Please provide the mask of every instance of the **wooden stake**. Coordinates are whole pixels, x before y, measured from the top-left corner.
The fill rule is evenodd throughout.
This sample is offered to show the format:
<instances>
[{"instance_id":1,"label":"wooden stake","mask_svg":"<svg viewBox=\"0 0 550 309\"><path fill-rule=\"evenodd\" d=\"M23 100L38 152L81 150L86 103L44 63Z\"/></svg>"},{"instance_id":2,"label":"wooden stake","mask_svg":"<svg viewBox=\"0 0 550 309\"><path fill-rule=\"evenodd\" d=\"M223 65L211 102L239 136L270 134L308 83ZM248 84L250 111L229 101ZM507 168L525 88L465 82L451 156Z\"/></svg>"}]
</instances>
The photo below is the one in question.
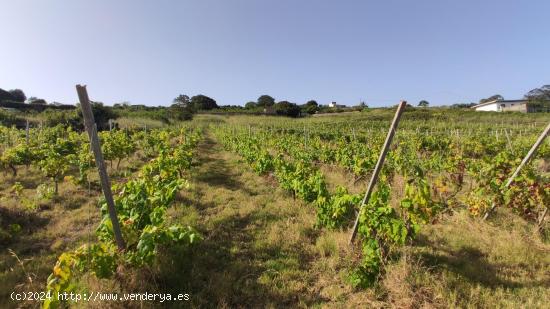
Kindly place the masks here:
<instances>
[{"instance_id":1,"label":"wooden stake","mask_svg":"<svg viewBox=\"0 0 550 309\"><path fill-rule=\"evenodd\" d=\"M125 243L122 237L118 219L112 194L110 181L106 169L97 133L97 127L95 122L86 88L86 86L76 85L76 89L79 97L84 118L85 127L89 136L91 145L94 155L101 182L102 189L108 206L109 215L112 223L115 240L119 250L125 250Z\"/></svg>"},{"instance_id":2,"label":"wooden stake","mask_svg":"<svg viewBox=\"0 0 550 309\"><path fill-rule=\"evenodd\" d=\"M513 155L514 153L514 152L511 141L510 137L508 133L507 129L504 129L505 134L507 141L507 145L509 149L512 153Z\"/></svg>"},{"instance_id":3,"label":"wooden stake","mask_svg":"<svg viewBox=\"0 0 550 309\"><path fill-rule=\"evenodd\" d=\"M544 221L544 219L547 213L549 208L548 207L547 205L544 211L539 220L538 224L538 228L542 227L542 225Z\"/></svg>"},{"instance_id":4,"label":"wooden stake","mask_svg":"<svg viewBox=\"0 0 550 309\"><path fill-rule=\"evenodd\" d=\"M28 146L30 137L29 130L29 122L27 118L26 123L26 143Z\"/></svg>"},{"instance_id":5,"label":"wooden stake","mask_svg":"<svg viewBox=\"0 0 550 309\"><path fill-rule=\"evenodd\" d=\"M352 233L349 240L349 244L352 244L356 236L358 227L359 220L364 206L368 201L376 183L378 179L379 174L382 168L388 151L391 143L394 136L403 111L405 109L407 102L405 101L401 101L397 109L393 120L390 127L383 147L367 188L367 190L361 203L353 228Z\"/></svg>"},{"instance_id":6,"label":"wooden stake","mask_svg":"<svg viewBox=\"0 0 550 309\"><path fill-rule=\"evenodd\" d=\"M513 181L517 176L524 165L528 163L538 148L542 143L550 131L550 121L547 126L529 151L515 171L505 184L504 188L508 188ZM487 219L492 211L496 208L496 204L494 202L490 208L483 217L483 221Z\"/></svg>"},{"instance_id":7,"label":"wooden stake","mask_svg":"<svg viewBox=\"0 0 550 309\"><path fill-rule=\"evenodd\" d=\"M307 147L307 134L306 127L304 124L304 147Z\"/></svg>"}]
</instances>

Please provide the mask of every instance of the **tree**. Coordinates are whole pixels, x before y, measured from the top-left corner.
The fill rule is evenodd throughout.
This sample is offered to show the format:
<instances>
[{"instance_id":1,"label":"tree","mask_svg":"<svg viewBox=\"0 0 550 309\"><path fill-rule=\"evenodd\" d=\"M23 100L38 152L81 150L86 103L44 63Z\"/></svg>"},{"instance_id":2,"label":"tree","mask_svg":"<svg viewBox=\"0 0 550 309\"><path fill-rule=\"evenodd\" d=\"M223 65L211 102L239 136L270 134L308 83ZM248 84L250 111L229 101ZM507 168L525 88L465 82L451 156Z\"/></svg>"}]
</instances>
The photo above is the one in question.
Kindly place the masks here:
<instances>
[{"instance_id":1,"label":"tree","mask_svg":"<svg viewBox=\"0 0 550 309\"><path fill-rule=\"evenodd\" d=\"M0 102L7 101L12 101L14 100L13 95L9 92L2 89L0 89Z\"/></svg>"},{"instance_id":2,"label":"tree","mask_svg":"<svg viewBox=\"0 0 550 309\"><path fill-rule=\"evenodd\" d=\"M427 107L429 106L429 102L425 100L421 100L418 104L419 107Z\"/></svg>"},{"instance_id":3,"label":"tree","mask_svg":"<svg viewBox=\"0 0 550 309\"><path fill-rule=\"evenodd\" d=\"M250 101L246 103L245 106L246 109L252 109L256 107L257 107L256 101L255 103L254 101Z\"/></svg>"},{"instance_id":4,"label":"tree","mask_svg":"<svg viewBox=\"0 0 550 309\"><path fill-rule=\"evenodd\" d=\"M302 106L302 110L306 113L311 114L315 114L318 110L319 112L319 107L318 103L314 100L311 100L306 103L306 104Z\"/></svg>"},{"instance_id":5,"label":"tree","mask_svg":"<svg viewBox=\"0 0 550 309\"><path fill-rule=\"evenodd\" d=\"M207 96L203 95L196 95L191 98L190 102L194 110L210 110L219 108L215 100Z\"/></svg>"},{"instance_id":6,"label":"tree","mask_svg":"<svg viewBox=\"0 0 550 309\"><path fill-rule=\"evenodd\" d=\"M479 102L480 104L483 103L494 101L499 101L504 100L504 97L498 94L497 94L490 97L483 99L482 98Z\"/></svg>"},{"instance_id":7,"label":"tree","mask_svg":"<svg viewBox=\"0 0 550 309\"><path fill-rule=\"evenodd\" d=\"M293 117L298 117L300 114L301 110L300 108L297 104L288 102L289 101L280 101L274 105L275 111L278 115L281 115Z\"/></svg>"},{"instance_id":8,"label":"tree","mask_svg":"<svg viewBox=\"0 0 550 309\"><path fill-rule=\"evenodd\" d=\"M191 120L193 116L193 112L191 108L189 106L185 107L181 104L176 103L171 105L169 109L170 117L170 118L178 120Z\"/></svg>"},{"instance_id":9,"label":"tree","mask_svg":"<svg viewBox=\"0 0 550 309\"><path fill-rule=\"evenodd\" d=\"M476 103L455 103L451 105L451 108L470 108L478 104Z\"/></svg>"},{"instance_id":10,"label":"tree","mask_svg":"<svg viewBox=\"0 0 550 309\"><path fill-rule=\"evenodd\" d=\"M306 104L306 106L313 106L317 107L319 106L317 102L314 100L309 100Z\"/></svg>"},{"instance_id":11,"label":"tree","mask_svg":"<svg viewBox=\"0 0 550 309\"><path fill-rule=\"evenodd\" d=\"M23 91L20 89L11 89L13 90L9 90L9 92L12 96L14 101L19 102L25 102L27 98Z\"/></svg>"},{"instance_id":12,"label":"tree","mask_svg":"<svg viewBox=\"0 0 550 309\"><path fill-rule=\"evenodd\" d=\"M190 101L189 96L181 94L174 99L172 104L169 109L170 117L177 120L188 120L192 119L193 110Z\"/></svg>"},{"instance_id":13,"label":"tree","mask_svg":"<svg viewBox=\"0 0 550 309\"><path fill-rule=\"evenodd\" d=\"M530 100L536 99L539 100L550 100L550 85L544 85L544 86L530 90L527 94L525 94L524 98Z\"/></svg>"},{"instance_id":14,"label":"tree","mask_svg":"<svg viewBox=\"0 0 550 309\"><path fill-rule=\"evenodd\" d=\"M275 104L275 99L272 97L268 95L263 95L259 97L257 101L257 106L261 107L265 107L272 106Z\"/></svg>"},{"instance_id":15,"label":"tree","mask_svg":"<svg viewBox=\"0 0 550 309\"><path fill-rule=\"evenodd\" d=\"M28 98L27 103L32 104L36 104L45 105L47 104L46 100L42 99L32 96Z\"/></svg>"},{"instance_id":16,"label":"tree","mask_svg":"<svg viewBox=\"0 0 550 309\"><path fill-rule=\"evenodd\" d=\"M122 102L113 104L113 108L118 109L125 109L129 107L130 106L130 102L126 101L124 101Z\"/></svg>"},{"instance_id":17,"label":"tree","mask_svg":"<svg viewBox=\"0 0 550 309\"><path fill-rule=\"evenodd\" d=\"M536 109L534 110L550 111L550 85L546 85L532 90L525 94L524 98L528 100L530 106Z\"/></svg>"},{"instance_id":18,"label":"tree","mask_svg":"<svg viewBox=\"0 0 550 309\"><path fill-rule=\"evenodd\" d=\"M174 104L178 105L183 108L190 108L190 101L189 96L182 94L178 95L173 101Z\"/></svg>"},{"instance_id":19,"label":"tree","mask_svg":"<svg viewBox=\"0 0 550 309\"><path fill-rule=\"evenodd\" d=\"M109 120L118 118L118 114L114 112L113 108L109 106L105 106L102 102L98 102L90 101L93 115L95 121L97 125L97 130L100 131L109 129ZM77 104L77 110L79 122L78 124L74 124L81 128L85 127L84 126L83 116L81 106L80 104Z\"/></svg>"}]
</instances>

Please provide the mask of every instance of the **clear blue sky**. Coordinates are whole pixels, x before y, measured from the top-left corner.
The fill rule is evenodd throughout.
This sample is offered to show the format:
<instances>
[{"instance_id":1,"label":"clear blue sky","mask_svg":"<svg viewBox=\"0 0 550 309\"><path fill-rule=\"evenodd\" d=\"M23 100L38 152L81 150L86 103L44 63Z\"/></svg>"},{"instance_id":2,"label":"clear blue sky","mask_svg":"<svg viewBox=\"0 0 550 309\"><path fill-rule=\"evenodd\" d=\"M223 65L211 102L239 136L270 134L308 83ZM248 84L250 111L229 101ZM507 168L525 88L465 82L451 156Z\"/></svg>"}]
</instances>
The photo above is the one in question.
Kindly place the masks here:
<instances>
[{"instance_id":1,"label":"clear blue sky","mask_svg":"<svg viewBox=\"0 0 550 309\"><path fill-rule=\"evenodd\" d=\"M22 88L27 95L68 103L78 101L74 85L78 83L87 84L91 99L109 104L125 101L135 104L168 105L177 94L203 94L213 97L220 104L242 104L263 94L298 103L313 99L323 104L333 101L353 106L362 99L372 106L391 105L403 98L415 104L423 98L435 105L475 101L498 93L509 99L519 98L531 89L550 83L550 1L465 0L369 1L238 0L200 1L171 0L149 1L65 0L0 0L0 89Z\"/></svg>"}]
</instances>

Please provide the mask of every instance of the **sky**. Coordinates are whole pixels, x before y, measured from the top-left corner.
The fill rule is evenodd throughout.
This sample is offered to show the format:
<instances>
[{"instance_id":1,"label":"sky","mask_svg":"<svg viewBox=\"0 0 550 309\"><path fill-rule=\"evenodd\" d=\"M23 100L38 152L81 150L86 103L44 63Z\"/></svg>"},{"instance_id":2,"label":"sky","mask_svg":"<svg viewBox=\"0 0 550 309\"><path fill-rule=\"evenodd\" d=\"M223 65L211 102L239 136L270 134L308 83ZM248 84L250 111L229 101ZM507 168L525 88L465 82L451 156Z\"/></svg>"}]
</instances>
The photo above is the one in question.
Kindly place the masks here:
<instances>
[{"instance_id":1,"label":"sky","mask_svg":"<svg viewBox=\"0 0 550 309\"><path fill-rule=\"evenodd\" d=\"M507 0L388 0L384 1L266 0L116 0L0 0L0 88L7 90L17 88L23 89L27 95L64 103L77 102L75 84L86 84L91 99L109 104L127 101L132 104L167 105L179 94L211 96L221 105L243 105L266 93L277 99L302 104L313 98L323 105L335 100L338 104L355 105L364 100L369 106L389 106L403 99L413 104L424 99L435 105L471 102L499 93L506 99L518 99L531 89L550 83L550 24L548 20L550 0L515 1Z\"/></svg>"}]
</instances>

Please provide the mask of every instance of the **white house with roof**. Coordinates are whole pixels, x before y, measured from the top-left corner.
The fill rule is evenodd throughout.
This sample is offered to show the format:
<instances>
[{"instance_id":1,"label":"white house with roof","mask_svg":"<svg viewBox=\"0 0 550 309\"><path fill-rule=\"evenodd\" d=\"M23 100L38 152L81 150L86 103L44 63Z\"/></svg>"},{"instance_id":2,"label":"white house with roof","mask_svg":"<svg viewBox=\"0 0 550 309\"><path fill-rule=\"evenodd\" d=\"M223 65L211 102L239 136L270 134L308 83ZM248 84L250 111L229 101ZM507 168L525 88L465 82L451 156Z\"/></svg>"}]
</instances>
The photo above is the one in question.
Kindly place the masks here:
<instances>
[{"instance_id":1,"label":"white house with roof","mask_svg":"<svg viewBox=\"0 0 550 309\"><path fill-rule=\"evenodd\" d=\"M526 107L527 100L496 100L492 101L483 103L470 107L478 111L495 111L497 112L514 110L521 111L522 107Z\"/></svg>"},{"instance_id":2,"label":"white house with roof","mask_svg":"<svg viewBox=\"0 0 550 309\"><path fill-rule=\"evenodd\" d=\"M337 104L337 102L333 101L327 105L332 108L343 108L347 106L343 105Z\"/></svg>"}]
</instances>

